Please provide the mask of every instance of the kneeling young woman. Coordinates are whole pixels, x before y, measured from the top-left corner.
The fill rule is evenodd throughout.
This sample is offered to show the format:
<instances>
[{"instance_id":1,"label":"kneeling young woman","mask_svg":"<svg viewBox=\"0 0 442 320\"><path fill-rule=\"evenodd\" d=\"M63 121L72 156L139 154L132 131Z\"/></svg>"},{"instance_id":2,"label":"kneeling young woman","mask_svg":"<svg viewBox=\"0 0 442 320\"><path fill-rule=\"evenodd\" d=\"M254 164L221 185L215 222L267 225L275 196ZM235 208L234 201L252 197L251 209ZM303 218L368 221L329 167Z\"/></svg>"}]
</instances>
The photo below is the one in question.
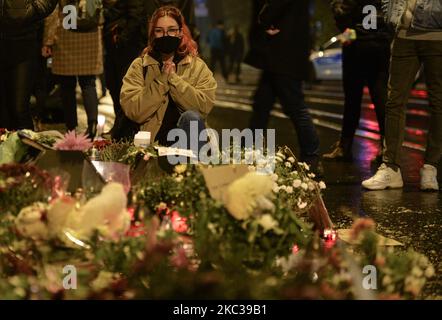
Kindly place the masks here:
<instances>
[{"instance_id":1,"label":"kneeling young woman","mask_svg":"<svg viewBox=\"0 0 442 320\"><path fill-rule=\"evenodd\" d=\"M198 150L192 150L196 154L204 143L199 142L199 133L205 129L205 120L214 105L217 84L212 73L202 59L198 57L197 46L193 39L181 13L178 9L172 6L165 6L158 9L153 15L149 27L149 38L148 47L144 50L143 55L133 62L124 78L120 99L121 105L127 117L141 125L141 130L151 132L151 141L157 141L162 145L171 145L175 141L168 141L167 136L170 130L177 128L183 129L187 135L187 146L181 146L189 150L192 145L198 146ZM191 126L198 127L198 131L190 130ZM197 141L191 144L190 140Z\"/></svg>"}]
</instances>

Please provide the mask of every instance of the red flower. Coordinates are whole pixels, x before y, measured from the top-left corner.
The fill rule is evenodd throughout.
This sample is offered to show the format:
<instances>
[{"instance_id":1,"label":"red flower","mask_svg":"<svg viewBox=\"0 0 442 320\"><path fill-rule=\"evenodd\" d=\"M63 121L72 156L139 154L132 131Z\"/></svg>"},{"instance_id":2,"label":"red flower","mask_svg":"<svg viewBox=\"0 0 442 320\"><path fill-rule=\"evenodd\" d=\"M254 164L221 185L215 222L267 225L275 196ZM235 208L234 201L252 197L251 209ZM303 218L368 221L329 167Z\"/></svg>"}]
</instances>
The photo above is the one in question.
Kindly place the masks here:
<instances>
[{"instance_id":1,"label":"red flower","mask_svg":"<svg viewBox=\"0 0 442 320\"><path fill-rule=\"evenodd\" d=\"M96 149L101 150L108 146L112 144L112 142L108 140L104 140L104 139L102 140L97 140L93 141L93 145Z\"/></svg>"},{"instance_id":2,"label":"red flower","mask_svg":"<svg viewBox=\"0 0 442 320\"><path fill-rule=\"evenodd\" d=\"M177 211L173 211L171 214L171 217L172 227L174 231L179 233L183 233L187 232L188 228L187 222L187 218L181 217Z\"/></svg>"}]
</instances>

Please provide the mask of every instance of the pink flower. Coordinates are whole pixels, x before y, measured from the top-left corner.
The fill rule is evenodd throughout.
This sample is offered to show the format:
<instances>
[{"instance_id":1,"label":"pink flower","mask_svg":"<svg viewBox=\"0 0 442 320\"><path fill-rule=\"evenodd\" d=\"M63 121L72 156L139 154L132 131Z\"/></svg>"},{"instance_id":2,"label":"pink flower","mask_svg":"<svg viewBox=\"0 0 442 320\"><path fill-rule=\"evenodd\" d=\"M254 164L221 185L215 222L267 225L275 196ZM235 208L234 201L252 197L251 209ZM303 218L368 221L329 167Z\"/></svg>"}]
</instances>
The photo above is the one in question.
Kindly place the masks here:
<instances>
[{"instance_id":1,"label":"pink flower","mask_svg":"<svg viewBox=\"0 0 442 320\"><path fill-rule=\"evenodd\" d=\"M171 256L170 260L173 266L174 266L179 269L185 269L189 267L189 261L186 255L186 253L184 249L180 247L180 248L177 249L175 255Z\"/></svg>"},{"instance_id":2,"label":"pink flower","mask_svg":"<svg viewBox=\"0 0 442 320\"><path fill-rule=\"evenodd\" d=\"M93 144L91 140L84 134L78 134L77 135L75 131L70 131L65 134L64 138L56 142L54 146L56 150L75 151L85 151L92 147Z\"/></svg>"},{"instance_id":3,"label":"pink flower","mask_svg":"<svg viewBox=\"0 0 442 320\"><path fill-rule=\"evenodd\" d=\"M178 212L176 211L174 211L170 214L172 215L171 219L172 223L172 228L173 228L175 232L182 233L187 232L188 228L187 223L187 219L180 216Z\"/></svg>"}]
</instances>

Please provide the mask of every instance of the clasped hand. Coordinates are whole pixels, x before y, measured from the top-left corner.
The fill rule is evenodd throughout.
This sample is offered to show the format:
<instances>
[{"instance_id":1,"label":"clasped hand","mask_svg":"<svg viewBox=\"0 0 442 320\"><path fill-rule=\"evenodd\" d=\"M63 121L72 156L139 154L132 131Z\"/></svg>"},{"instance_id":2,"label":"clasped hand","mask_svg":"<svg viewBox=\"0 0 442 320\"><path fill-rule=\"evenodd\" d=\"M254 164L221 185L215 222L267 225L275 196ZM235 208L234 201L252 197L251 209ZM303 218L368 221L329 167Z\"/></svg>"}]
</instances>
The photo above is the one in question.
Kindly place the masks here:
<instances>
[{"instance_id":1,"label":"clasped hand","mask_svg":"<svg viewBox=\"0 0 442 320\"><path fill-rule=\"evenodd\" d=\"M164 62L163 68L162 71L165 74L169 76L174 73L176 72L176 67L175 63L171 62Z\"/></svg>"}]
</instances>

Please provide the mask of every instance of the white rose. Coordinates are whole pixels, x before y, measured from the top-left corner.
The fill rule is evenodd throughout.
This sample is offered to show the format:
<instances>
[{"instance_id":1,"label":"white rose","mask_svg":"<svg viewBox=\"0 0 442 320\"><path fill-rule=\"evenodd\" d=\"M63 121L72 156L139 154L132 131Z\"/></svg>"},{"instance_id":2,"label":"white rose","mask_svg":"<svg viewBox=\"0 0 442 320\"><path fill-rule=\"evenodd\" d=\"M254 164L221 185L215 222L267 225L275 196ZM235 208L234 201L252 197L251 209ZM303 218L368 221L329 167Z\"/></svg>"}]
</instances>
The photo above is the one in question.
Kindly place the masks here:
<instances>
[{"instance_id":1,"label":"white rose","mask_svg":"<svg viewBox=\"0 0 442 320\"><path fill-rule=\"evenodd\" d=\"M277 174L272 174L271 177L273 181L277 181L279 177Z\"/></svg>"},{"instance_id":2,"label":"white rose","mask_svg":"<svg viewBox=\"0 0 442 320\"><path fill-rule=\"evenodd\" d=\"M176 181L180 183L183 179L183 176L182 175L178 175L175 179Z\"/></svg>"},{"instance_id":3,"label":"white rose","mask_svg":"<svg viewBox=\"0 0 442 320\"><path fill-rule=\"evenodd\" d=\"M297 180L294 180L292 184L294 188L298 188L302 185L302 181L299 179L295 179Z\"/></svg>"},{"instance_id":4,"label":"white rose","mask_svg":"<svg viewBox=\"0 0 442 320\"><path fill-rule=\"evenodd\" d=\"M23 208L20 212L15 220L15 224L18 231L22 236L34 239L39 239L44 240L48 239L49 235L49 231L46 223L42 220L42 216L46 209L47 208L45 204L38 202L30 206Z\"/></svg>"},{"instance_id":5,"label":"white rose","mask_svg":"<svg viewBox=\"0 0 442 320\"><path fill-rule=\"evenodd\" d=\"M422 269L419 269L421 268L415 266L415 267L412 268L411 274L415 276L420 277L424 274L423 273Z\"/></svg>"},{"instance_id":6,"label":"white rose","mask_svg":"<svg viewBox=\"0 0 442 320\"><path fill-rule=\"evenodd\" d=\"M426 278L430 278L434 276L435 272L434 268L431 264L425 271L425 276Z\"/></svg>"},{"instance_id":7,"label":"white rose","mask_svg":"<svg viewBox=\"0 0 442 320\"><path fill-rule=\"evenodd\" d=\"M307 184L303 182L301 185L301 188L305 190L309 189L308 188L308 185Z\"/></svg>"},{"instance_id":8,"label":"white rose","mask_svg":"<svg viewBox=\"0 0 442 320\"><path fill-rule=\"evenodd\" d=\"M321 190L326 189L326 183L325 185L324 181L320 181L319 184L319 186Z\"/></svg>"},{"instance_id":9,"label":"white rose","mask_svg":"<svg viewBox=\"0 0 442 320\"><path fill-rule=\"evenodd\" d=\"M311 182L309 182L308 184L308 188L311 192L312 191L315 189L315 185Z\"/></svg>"},{"instance_id":10,"label":"white rose","mask_svg":"<svg viewBox=\"0 0 442 320\"><path fill-rule=\"evenodd\" d=\"M286 192L290 194L293 193L293 187L289 186L287 187L286 188Z\"/></svg>"},{"instance_id":11,"label":"white rose","mask_svg":"<svg viewBox=\"0 0 442 320\"><path fill-rule=\"evenodd\" d=\"M293 167L291 166L293 165L289 162L285 162L285 166L289 168Z\"/></svg>"},{"instance_id":12,"label":"white rose","mask_svg":"<svg viewBox=\"0 0 442 320\"><path fill-rule=\"evenodd\" d=\"M292 157L289 157L287 160L292 163L296 162L294 161L296 160Z\"/></svg>"},{"instance_id":13,"label":"white rose","mask_svg":"<svg viewBox=\"0 0 442 320\"><path fill-rule=\"evenodd\" d=\"M278 227L278 222L269 214L263 214L257 221L259 225L260 225L264 228L264 232L274 229Z\"/></svg>"},{"instance_id":14,"label":"white rose","mask_svg":"<svg viewBox=\"0 0 442 320\"><path fill-rule=\"evenodd\" d=\"M307 206L307 203L305 202L303 202L299 200L297 206L298 204L298 208L303 209Z\"/></svg>"},{"instance_id":15,"label":"white rose","mask_svg":"<svg viewBox=\"0 0 442 320\"><path fill-rule=\"evenodd\" d=\"M419 266L423 268L427 267L427 266L429 262L428 258L425 256L421 256L419 259Z\"/></svg>"}]
</instances>

